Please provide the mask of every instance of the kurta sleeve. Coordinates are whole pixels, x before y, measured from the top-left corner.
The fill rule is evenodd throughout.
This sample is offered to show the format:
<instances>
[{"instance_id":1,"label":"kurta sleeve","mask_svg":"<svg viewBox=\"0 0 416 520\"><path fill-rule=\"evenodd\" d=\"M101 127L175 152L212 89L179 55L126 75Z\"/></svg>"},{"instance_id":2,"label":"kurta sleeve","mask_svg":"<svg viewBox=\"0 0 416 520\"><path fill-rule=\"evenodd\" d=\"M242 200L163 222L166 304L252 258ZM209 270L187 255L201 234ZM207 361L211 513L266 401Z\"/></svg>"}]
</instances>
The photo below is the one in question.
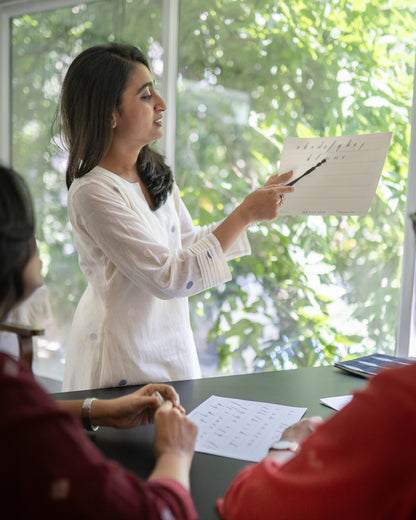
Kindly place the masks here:
<instances>
[{"instance_id":1,"label":"kurta sleeve","mask_svg":"<svg viewBox=\"0 0 416 520\"><path fill-rule=\"evenodd\" d=\"M115 265L130 281L161 299L191 296L231 279L231 274L220 244L210 230L195 231L192 235L189 223L190 218L182 207L176 223L172 224L171 229L177 231L176 226L180 227L181 241L176 244L166 245L166 240L161 238L161 231L151 223L145 214L146 208L131 204L131 200L125 196L115 180L113 186L93 180L83 183L81 179L77 186L71 187L68 203L69 214L74 231L74 241L81 258L96 255L105 266L107 277L111 277L111 273Z\"/></svg>"},{"instance_id":2,"label":"kurta sleeve","mask_svg":"<svg viewBox=\"0 0 416 520\"><path fill-rule=\"evenodd\" d=\"M355 395L351 403L318 428L303 445L300 453L282 467L267 458L255 465L245 468L235 479L218 505L221 517L227 520L246 520L256 518L267 520L289 519L294 520L341 520L396 519L408 520L416 518L416 453L413 448L416 432L416 365L397 369L388 369L374 378L367 389Z\"/></svg>"},{"instance_id":3,"label":"kurta sleeve","mask_svg":"<svg viewBox=\"0 0 416 520\"><path fill-rule=\"evenodd\" d=\"M84 434L79 420L60 408L53 399L40 388L27 368L4 354L0 354L0 378L2 435L0 477L2 483L0 491L2 514L7 518L75 519L73 518L132 520L142 519L163 520L167 519L195 520L197 516L188 491L178 482L169 478L143 481L117 464L106 459Z\"/></svg>"},{"instance_id":4,"label":"kurta sleeve","mask_svg":"<svg viewBox=\"0 0 416 520\"><path fill-rule=\"evenodd\" d=\"M222 221L205 226L195 226L189 213L179 194L179 190L176 188L173 195L175 198L175 204L178 210L180 217L183 242L184 247L187 247L213 232ZM225 254L226 261L251 254L251 249L250 244L246 232L243 232Z\"/></svg>"}]
</instances>

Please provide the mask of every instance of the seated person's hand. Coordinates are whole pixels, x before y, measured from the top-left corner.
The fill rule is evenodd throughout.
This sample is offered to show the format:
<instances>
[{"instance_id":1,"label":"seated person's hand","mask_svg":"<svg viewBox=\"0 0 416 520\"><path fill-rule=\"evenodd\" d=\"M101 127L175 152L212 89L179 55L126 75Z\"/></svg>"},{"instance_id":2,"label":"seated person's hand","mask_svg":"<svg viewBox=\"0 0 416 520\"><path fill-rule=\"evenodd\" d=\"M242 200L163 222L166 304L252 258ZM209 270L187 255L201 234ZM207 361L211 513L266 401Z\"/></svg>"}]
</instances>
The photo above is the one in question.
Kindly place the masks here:
<instances>
[{"instance_id":1,"label":"seated person's hand","mask_svg":"<svg viewBox=\"0 0 416 520\"><path fill-rule=\"evenodd\" d=\"M286 429L281 436L281 440L285 440L294 441L300 444L309 437L309 436L316 428L319 424L323 423L323 418L316 416L312 417L303 419L291 426Z\"/></svg>"},{"instance_id":2,"label":"seated person's hand","mask_svg":"<svg viewBox=\"0 0 416 520\"><path fill-rule=\"evenodd\" d=\"M169 401L175 409L183 415L184 410L180 403L179 397L172 386L164 384L148 384L137 391L119 398L106 400L95 400L91 408L91 421L95 424L125 429L137 426L153 423L155 419L155 412L165 401Z\"/></svg>"},{"instance_id":3,"label":"seated person's hand","mask_svg":"<svg viewBox=\"0 0 416 520\"><path fill-rule=\"evenodd\" d=\"M156 466L150 478L167 477L174 478L180 482L189 490L189 473L194 451L198 428L188 417L177 408L173 407L171 401L165 401L156 412L155 417L155 427L154 452L156 459Z\"/></svg>"},{"instance_id":4,"label":"seated person's hand","mask_svg":"<svg viewBox=\"0 0 416 520\"><path fill-rule=\"evenodd\" d=\"M290 448L286 448L279 450L271 449L266 457L272 458L276 463L283 464L289 461L295 454L301 445L309 436L323 421L322 417L314 416L315 417L305 418L286 429L282 434L280 440L285 441L289 441L295 444Z\"/></svg>"},{"instance_id":5,"label":"seated person's hand","mask_svg":"<svg viewBox=\"0 0 416 520\"><path fill-rule=\"evenodd\" d=\"M156 458L163 454L171 453L183 455L192 457L197 434L197 426L184 414L177 408L173 407L171 401L165 401L156 413L155 420L155 430L154 451Z\"/></svg>"}]
</instances>

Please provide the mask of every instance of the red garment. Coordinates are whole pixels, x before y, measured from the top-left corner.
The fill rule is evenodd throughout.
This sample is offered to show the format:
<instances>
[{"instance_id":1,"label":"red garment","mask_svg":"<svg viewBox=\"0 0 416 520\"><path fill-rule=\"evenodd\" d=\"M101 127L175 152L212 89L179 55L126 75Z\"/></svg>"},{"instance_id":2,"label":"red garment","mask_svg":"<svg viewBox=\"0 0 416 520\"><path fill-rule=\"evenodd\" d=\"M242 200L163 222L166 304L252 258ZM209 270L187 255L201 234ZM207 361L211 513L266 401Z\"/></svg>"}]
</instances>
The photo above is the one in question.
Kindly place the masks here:
<instances>
[{"instance_id":1,"label":"red garment","mask_svg":"<svg viewBox=\"0 0 416 520\"><path fill-rule=\"evenodd\" d=\"M178 481L166 478L144 482L117 464L106 459L84 434L79 420L59 407L53 399L40 388L27 368L4 353L0 353L0 435L1 443L0 466L0 517L6 520L27 518L74 520L174 519L196 519L197 515L188 492Z\"/></svg>"},{"instance_id":2,"label":"red garment","mask_svg":"<svg viewBox=\"0 0 416 520\"><path fill-rule=\"evenodd\" d=\"M405 520L416 519L416 364L396 369L387 369L372 379L366 389L356 394L350 404L321 425L304 443L298 455L282 466L267 458L255 465L246 468L238 474L227 491L223 501L219 501L218 505L222 518L229 520L259 519L264 520Z\"/></svg>"}]
</instances>

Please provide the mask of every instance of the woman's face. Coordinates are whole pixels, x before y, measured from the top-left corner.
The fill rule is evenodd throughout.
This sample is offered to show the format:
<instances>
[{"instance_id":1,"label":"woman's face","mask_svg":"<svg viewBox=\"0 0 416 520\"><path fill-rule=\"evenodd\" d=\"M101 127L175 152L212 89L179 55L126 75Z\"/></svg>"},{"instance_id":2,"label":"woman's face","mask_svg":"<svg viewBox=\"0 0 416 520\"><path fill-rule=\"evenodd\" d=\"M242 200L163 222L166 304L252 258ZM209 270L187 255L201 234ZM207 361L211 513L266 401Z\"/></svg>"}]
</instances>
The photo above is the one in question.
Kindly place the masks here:
<instances>
[{"instance_id":1,"label":"woman's face","mask_svg":"<svg viewBox=\"0 0 416 520\"><path fill-rule=\"evenodd\" d=\"M44 279L41 273L42 263L39 256L39 251L36 245L34 253L31 258L26 265L24 269L22 274L22 278L25 290L24 299L28 298L32 293L44 283Z\"/></svg>"},{"instance_id":2,"label":"woman's face","mask_svg":"<svg viewBox=\"0 0 416 520\"><path fill-rule=\"evenodd\" d=\"M153 79L149 70L144 64L138 63L134 69L130 74L126 88L122 95L121 105L114 111L113 118L113 140L123 142L123 146L130 146L136 149L140 149L144 146L162 137L163 133L162 124L162 113L167 109L163 99L155 92Z\"/></svg>"}]
</instances>

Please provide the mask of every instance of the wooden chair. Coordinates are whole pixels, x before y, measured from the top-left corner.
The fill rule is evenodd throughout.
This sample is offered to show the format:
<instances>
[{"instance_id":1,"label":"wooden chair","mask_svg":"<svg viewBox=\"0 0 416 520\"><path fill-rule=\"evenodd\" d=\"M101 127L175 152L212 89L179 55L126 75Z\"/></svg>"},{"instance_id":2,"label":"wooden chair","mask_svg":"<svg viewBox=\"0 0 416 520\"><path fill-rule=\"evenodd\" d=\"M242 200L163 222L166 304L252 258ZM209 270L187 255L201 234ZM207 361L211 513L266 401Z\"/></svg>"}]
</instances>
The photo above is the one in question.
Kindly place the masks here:
<instances>
[{"instance_id":1,"label":"wooden chair","mask_svg":"<svg viewBox=\"0 0 416 520\"><path fill-rule=\"evenodd\" d=\"M13 333L17 334L19 350L19 355L20 359L25 361L29 366L32 371L33 369L32 365L33 359L33 336L41 335L45 332L43 328L35 327L29 325L25 325L18 323L0 323L0 331L4 331Z\"/></svg>"}]
</instances>

